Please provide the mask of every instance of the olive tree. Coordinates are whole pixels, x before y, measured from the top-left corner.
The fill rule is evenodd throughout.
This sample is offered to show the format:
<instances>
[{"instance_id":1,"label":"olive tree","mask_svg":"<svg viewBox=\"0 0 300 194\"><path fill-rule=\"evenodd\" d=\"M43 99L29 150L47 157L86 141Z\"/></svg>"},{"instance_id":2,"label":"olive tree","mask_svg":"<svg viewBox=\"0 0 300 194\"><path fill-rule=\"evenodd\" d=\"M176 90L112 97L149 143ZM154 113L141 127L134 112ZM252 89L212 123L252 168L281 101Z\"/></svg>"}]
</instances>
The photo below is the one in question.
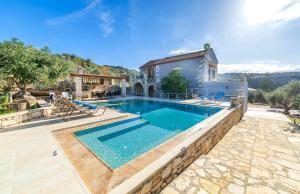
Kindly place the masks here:
<instances>
[{"instance_id":1,"label":"olive tree","mask_svg":"<svg viewBox=\"0 0 300 194\"><path fill-rule=\"evenodd\" d=\"M162 78L161 82L161 86L162 90L166 93L185 93L188 88L190 82L186 78L182 76L180 70L178 69L174 69L176 70L171 71L166 77Z\"/></svg>"},{"instance_id":2,"label":"olive tree","mask_svg":"<svg viewBox=\"0 0 300 194\"><path fill-rule=\"evenodd\" d=\"M12 81L22 92L23 97L26 93L26 90L30 85L35 84L46 84L54 81L62 75L66 73L67 67L64 61L56 55L53 55L47 47L40 49L35 48L30 45L26 45L21 41L14 38L10 40L0 43L0 79Z\"/></svg>"},{"instance_id":3,"label":"olive tree","mask_svg":"<svg viewBox=\"0 0 300 194\"><path fill-rule=\"evenodd\" d=\"M300 81L292 80L294 81L290 81L288 84L278 88L274 91L268 94L267 97L269 103L274 106L280 106L284 108L284 112L283 113L288 115L289 114L289 110L293 108L299 108L300 94Z\"/></svg>"}]
</instances>

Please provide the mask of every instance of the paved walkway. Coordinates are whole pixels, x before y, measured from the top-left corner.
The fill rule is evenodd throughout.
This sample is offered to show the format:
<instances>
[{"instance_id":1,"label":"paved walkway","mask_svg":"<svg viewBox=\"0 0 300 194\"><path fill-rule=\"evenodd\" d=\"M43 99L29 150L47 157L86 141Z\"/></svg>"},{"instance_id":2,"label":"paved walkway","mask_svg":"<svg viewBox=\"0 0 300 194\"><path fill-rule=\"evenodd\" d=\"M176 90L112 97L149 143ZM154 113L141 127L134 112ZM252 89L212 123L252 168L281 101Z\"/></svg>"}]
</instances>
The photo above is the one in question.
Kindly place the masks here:
<instances>
[{"instance_id":1,"label":"paved walkway","mask_svg":"<svg viewBox=\"0 0 300 194\"><path fill-rule=\"evenodd\" d=\"M111 119L116 117L125 116L125 114L115 112L111 110L107 110L103 116L99 117L81 116L68 122L64 122L60 119L55 118L51 119L45 119L27 122L14 127L0 129L0 194L44 194L48 193L75 194L83 194L90 193L82 182L74 168L64 154L57 142L52 133L53 130L95 122L100 122L107 119Z\"/></svg>"},{"instance_id":2,"label":"paved walkway","mask_svg":"<svg viewBox=\"0 0 300 194\"><path fill-rule=\"evenodd\" d=\"M300 193L300 130L295 131L294 128L282 114L267 111L266 109L250 107L245 116L242 122L232 128L218 144L210 151L208 155L201 157L197 160L163 190L161 194L179 194L183 193L192 194L220 193L251 194L271 194Z\"/></svg>"}]
</instances>

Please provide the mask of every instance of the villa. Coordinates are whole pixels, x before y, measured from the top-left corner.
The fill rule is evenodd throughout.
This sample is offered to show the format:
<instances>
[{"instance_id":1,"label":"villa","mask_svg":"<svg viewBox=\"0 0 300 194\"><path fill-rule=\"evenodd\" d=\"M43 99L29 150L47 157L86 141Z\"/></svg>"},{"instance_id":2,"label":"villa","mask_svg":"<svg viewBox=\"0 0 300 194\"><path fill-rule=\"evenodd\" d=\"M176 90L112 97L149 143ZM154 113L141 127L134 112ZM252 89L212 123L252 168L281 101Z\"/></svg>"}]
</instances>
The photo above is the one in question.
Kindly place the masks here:
<instances>
[{"instance_id":1,"label":"villa","mask_svg":"<svg viewBox=\"0 0 300 194\"><path fill-rule=\"evenodd\" d=\"M187 78L190 82L190 88L198 88L202 87L203 82L208 82L217 81L218 60L212 48L208 50L205 50L173 56L149 61L140 67L141 76L132 85L133 89L135 95L141 96L160 97L163 92L160 87L160 80L164 77L168 75L172 70L176 69L180 69L183 76Z\"/></svg>"},{"instance_id":2,"label":"villa","mask_svg":"<svg viewBox=\"0 0 300 194\"><path fill-rule=\"evenodd\" d=\"M218 60L212 48L174 56L166 57L161 59L151 60L140 67L140 75L130 80L132 95L138 96L161 97L170 96L162 90L160 86L161 79L169 74L172 70L179 69L181 73L190 83L188 91L184 94L171 94L174 96L180 96L181 98L187 94L195 94L196 97L202 95L215 95L219 91L224 91L228 99L233 96L237 96L239 90L245 90L247 87L247 83L246 79L241 80L239 79L230 80L218 79Z\"/></svg>"}]
</instances>

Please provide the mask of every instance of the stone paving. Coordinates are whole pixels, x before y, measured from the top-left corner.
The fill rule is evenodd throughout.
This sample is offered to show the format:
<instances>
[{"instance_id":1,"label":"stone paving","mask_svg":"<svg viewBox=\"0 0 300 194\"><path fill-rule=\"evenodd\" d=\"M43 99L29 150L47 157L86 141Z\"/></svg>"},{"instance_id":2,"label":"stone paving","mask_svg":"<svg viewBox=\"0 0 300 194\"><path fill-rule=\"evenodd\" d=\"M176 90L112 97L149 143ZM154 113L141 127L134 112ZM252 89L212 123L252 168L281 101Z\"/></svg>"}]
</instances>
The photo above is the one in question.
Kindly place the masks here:
<instances>
[{"instance_id":1,"label":"stone paving","mask_svg":"<svg viewBox=\"0 0 300 194\"><path fill-rule=\"evenodd\" d=\"M64 122L60 119L55 118L35 120L17 125L17 126L0 129L0 194L25 194L29 193L42 194L52 193L67 194L83 194L90 193L88 189L81 180L74 168L64 154L52 133L53 130L69 127L81 125L89 123L96 123L110 119L123 117L127 115L111 110L107 110L103 116L99 117L92 117L84 115L80 115L68 122Z\"/></svg>"},{"instance_id":2,"label":"stone paving","mask_svg":"<svg viewBox=\"0 0 300 194\"><path fill-rule=\"evenodd\" d=\"M273 194L300 193L300 130L295 128L285 117L279 113L270 112L265 109L259 108L252 108L250 107L242 121L231 129L219 143L206 155L201 157L191 165L180 175L169 184L161 193L164 194L179 194L183 193L192 194L220 193L249 194Z\"/></svg>"}]
</instances>

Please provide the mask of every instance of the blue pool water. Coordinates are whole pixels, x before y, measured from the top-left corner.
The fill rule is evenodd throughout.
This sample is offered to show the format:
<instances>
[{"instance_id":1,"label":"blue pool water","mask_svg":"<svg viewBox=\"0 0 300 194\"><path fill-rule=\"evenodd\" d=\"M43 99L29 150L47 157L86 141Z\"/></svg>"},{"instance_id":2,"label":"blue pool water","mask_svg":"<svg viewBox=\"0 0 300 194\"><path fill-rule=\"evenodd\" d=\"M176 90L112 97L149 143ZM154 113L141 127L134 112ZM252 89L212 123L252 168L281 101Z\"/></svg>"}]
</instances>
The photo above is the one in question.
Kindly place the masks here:
<instances>
[{"instance_id":1,"label":"blue pool water","mask_svg":"<svg viewBox=\"0 0 300 194\"><path fill-rule=\"evenodd\" d=\"M124 112L128 112L141 115L139 117L123 121L75 132L75 136L84 144L107 165L113 169L115 169L125 164L135 158L176 135L198 123L210 116L221 110L221 108L189 105L185 105L176 103L163 102L137 99L131 99L133 100L113 101L105 103L105 106Z\"/></svg>"}]
</instances>

